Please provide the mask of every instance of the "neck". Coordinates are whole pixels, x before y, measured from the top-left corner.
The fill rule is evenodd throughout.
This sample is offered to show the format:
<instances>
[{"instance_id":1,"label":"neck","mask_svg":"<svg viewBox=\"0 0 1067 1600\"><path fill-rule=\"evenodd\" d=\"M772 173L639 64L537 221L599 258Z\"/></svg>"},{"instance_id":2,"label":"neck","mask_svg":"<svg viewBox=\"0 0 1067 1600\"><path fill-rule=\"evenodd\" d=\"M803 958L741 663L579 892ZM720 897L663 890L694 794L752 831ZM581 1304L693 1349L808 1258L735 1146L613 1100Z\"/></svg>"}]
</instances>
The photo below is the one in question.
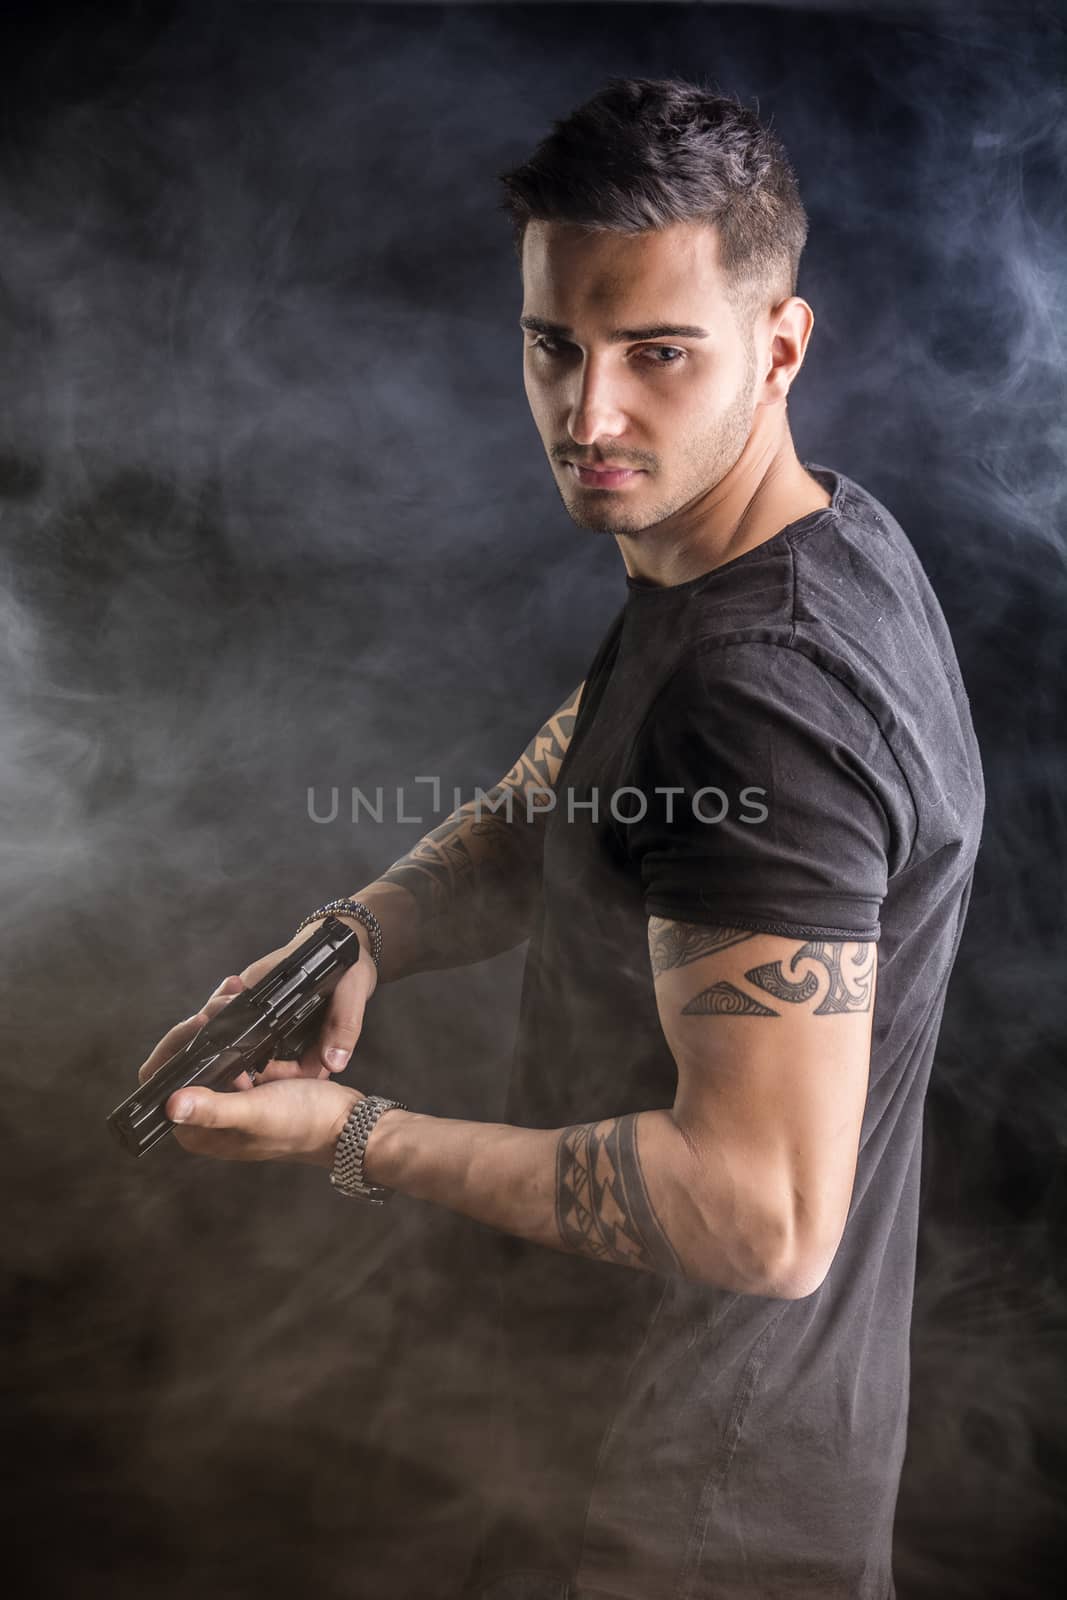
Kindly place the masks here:
<instances>
[{"instance_id":1,"label":"neck","mask_svg":"<svg viewBox=\"0 0 1067 1600\"><path fill-rule=\"evenodd\" d=\"M770 539L791 522L831 503L828 491L807 472L797 456L783 411L781 431L773 438L759 437L755 428L737 461L719 483L662 523L637 535L616 535L628 576L651 586L674 586L706 573Z\"/></svg>"}]
</instances>

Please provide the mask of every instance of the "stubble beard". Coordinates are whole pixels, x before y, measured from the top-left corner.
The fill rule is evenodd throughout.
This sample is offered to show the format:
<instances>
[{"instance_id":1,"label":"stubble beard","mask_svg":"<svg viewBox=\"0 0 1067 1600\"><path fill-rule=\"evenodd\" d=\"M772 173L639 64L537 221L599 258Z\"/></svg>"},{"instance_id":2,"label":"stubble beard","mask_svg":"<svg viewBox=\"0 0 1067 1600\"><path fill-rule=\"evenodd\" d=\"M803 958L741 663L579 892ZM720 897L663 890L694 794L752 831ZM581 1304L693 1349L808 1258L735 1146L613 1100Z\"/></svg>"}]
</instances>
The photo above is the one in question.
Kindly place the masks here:
<instances>
[{"instance_id":1,"label":"stubble beard","mask_svg":"<svg viewBox=\"0 0 1067 1600\"><path fill-rule=\"evenodd\" d=\"M736 396L720 419L711 435L688 442L680 461L682 485L677 496L640 511L628 509L623 493L614 500L610 490L586 490L579 485L571 498L566 495L557 477L556 482L566 511L575 525L588 531L634 537L650 531L715 487L739 459L751 432L753 387L756 363L755 345L750 343L744 377Z\"/></svg>"}]
</instances>

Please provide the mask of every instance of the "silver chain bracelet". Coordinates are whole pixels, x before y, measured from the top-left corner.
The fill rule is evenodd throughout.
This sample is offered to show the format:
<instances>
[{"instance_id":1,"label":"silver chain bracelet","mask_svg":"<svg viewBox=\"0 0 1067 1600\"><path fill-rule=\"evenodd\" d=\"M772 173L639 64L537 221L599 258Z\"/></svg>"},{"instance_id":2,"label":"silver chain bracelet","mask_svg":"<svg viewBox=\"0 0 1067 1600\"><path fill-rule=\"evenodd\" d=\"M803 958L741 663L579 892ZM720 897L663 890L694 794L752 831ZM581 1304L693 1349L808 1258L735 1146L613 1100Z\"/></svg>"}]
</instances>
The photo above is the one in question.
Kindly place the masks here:
<instances>
[{"instance_id":1,"label":"silver chain bracelet","mask_svg":"<svg viewBox=\"0 0 1067 1600\"><path fill-rule=\"evenodd\" d=\"M368 1140L380 1116L389 1109L409 1109L399 1100L369 1094L354 1105L337 1140L330 1183L343 1195L350 1198L361 1198L375 1205L383 1205L395 1192L386 1187L369 1183L364 1176L363 1164Z\"/></svg>"},{"instance_id":2,"label":"silver chain bracelet","mask_svg":"<svg viewBox=\"0 0 1067 1600\"><path fill-rule=\"evenodd\" d=\"M367 905L360 901L349 899L336 899L321 906L304 918L295 931L293 938L311 923L330 914L337 914L350 917L358 921L367 928L370 939L370 953L377 969L380 970L382 949L382 933L377 918Z\"/></svg>"}]
</instances>

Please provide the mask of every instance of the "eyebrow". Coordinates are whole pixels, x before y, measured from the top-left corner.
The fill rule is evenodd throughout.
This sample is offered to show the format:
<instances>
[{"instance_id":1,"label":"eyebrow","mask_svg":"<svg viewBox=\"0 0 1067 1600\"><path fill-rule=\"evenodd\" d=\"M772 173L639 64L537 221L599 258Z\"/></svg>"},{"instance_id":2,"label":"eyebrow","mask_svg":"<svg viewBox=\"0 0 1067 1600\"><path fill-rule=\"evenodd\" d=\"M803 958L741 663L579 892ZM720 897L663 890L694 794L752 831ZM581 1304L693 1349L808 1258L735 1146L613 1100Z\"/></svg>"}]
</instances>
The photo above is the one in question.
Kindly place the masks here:
<instances>
[{"instance_id":1,"label":"eyebrow","mask_svg":"<svg viewBox=\"0 0 1067 1600\"><path fill-rule=\"evenodd\" d=\"M698 326L688 325L668 325L664 324L633 328L614 329L608 336L609 342L635 342L657 338L672 337L698 339L710 337L708 331ZM570 327L533 316L522 316L519 325L527 331L547 336L569 339L573 331Z\"/></svg>"}]
</instances>

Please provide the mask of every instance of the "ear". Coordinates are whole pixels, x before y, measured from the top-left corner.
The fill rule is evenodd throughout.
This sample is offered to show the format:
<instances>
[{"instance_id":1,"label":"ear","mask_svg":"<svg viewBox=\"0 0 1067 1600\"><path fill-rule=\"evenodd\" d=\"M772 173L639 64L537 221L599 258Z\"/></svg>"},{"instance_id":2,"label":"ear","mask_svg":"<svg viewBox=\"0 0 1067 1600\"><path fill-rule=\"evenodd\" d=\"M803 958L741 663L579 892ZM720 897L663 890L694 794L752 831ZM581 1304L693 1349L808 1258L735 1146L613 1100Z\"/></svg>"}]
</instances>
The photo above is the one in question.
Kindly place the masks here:
<instances>
[{"instance_id":1,"label":"ear","mask_svg":"<svg viewBox=\"0 0 1067 1600\"><path fill-rule=\"evenodd\" d=\"M814 323L814 313L810 305L800 297L792 296L773 308L770 314L769 366L765 376L760 398L763 404L772 404L785 400L803 362Z\"/></svg>"}]
</instances>

